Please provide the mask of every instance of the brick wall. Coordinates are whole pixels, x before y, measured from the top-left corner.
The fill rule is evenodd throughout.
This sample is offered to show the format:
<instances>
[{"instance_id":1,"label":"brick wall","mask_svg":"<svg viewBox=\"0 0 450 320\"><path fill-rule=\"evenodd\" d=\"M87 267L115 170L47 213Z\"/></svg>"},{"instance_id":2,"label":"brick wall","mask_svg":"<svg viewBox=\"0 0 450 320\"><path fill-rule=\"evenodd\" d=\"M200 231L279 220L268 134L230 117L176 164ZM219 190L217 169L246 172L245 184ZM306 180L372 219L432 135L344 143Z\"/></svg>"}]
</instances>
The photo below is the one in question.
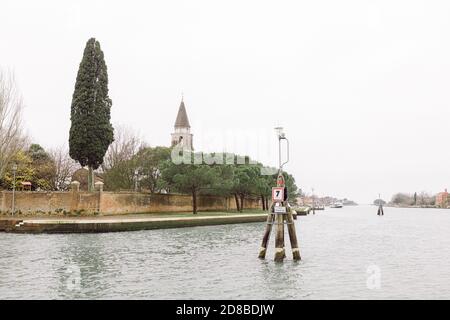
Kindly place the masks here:
<instances>
[{"instance_id":1,"label":"brick wall","mask_svg":"<svg viewBox=\"0 0 450 320\"><path fill-rule=\"evenodd\" d=\"M98 192L100 191L90 193L76 190L67 192L29 192L23 191L15 192L15 210L28 215L51 214L61 214L70 212L91 213L99 213L108 215L134 213L183 212L192 211L192 199L190 195L172 194L153 194L128 192L130 193ZM200 195L198 198L198 211L204 211L235 210L236 207L234 198ZM4 213L12 211L12 192L6 191L2 191L0 197L0 211ZM256 209L261 207L259 199L250 198L245 200L245 209Z\"/></svg>"},{"instance_id":2,"label":"brick wall","mask_svg":"<svg viewBox=\"0 0 450 320\"><path fill-rule=\"evenodd\" d=\"M15 210L20 211L24 214L57 212L63 210L70 211L72 199L72 192L15 192ZM8 192L2 191L2 205L0 209L3 212L8 212L12 211L12 192Z\"/></svg>"}]
</instances>

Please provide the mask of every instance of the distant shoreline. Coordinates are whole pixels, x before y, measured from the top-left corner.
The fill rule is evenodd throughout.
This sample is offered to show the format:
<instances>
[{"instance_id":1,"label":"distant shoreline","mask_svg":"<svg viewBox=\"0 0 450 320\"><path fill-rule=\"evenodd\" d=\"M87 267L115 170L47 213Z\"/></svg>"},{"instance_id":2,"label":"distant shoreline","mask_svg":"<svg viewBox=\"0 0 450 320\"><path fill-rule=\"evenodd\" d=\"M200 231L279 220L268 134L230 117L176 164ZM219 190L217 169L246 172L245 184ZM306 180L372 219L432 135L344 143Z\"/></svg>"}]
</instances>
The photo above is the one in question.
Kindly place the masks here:
<instances>
[{"instance_id":1,"label":"distant shoreline","mask_svg":"<svg viewBox=\"0 0 450 320\"><path fill-rule=\"evenodd\" d=\"M409 206L393 205L389 205L387 204L383 206L385 207L396 208L408 208L431 209L429 208L436 209L449 209L447 208L443 208L435 206ZM378 206L376 205L372 204L375 206Z\"/></svg>"}]
</instances>

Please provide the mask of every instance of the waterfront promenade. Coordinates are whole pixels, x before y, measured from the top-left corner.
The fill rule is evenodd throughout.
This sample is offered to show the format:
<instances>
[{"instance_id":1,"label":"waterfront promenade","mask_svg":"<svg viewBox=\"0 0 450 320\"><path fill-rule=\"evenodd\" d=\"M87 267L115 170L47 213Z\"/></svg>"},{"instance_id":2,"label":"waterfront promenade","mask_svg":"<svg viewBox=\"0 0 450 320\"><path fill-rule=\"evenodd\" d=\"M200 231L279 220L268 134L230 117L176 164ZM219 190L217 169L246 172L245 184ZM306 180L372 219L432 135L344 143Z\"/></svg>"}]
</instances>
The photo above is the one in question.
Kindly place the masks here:
<instances>
[{"instance_id":1,"label":"waterfront promenade","mask_svg":"<svg viewBox=\"0 0 450 320\"><path fill-rule=\"evenodd\" d=\"M72 217L0 217L0 232L27 233L91 233L144 230L214 225L258 222L262 222L266 220L268 214L261 211L242 212L244 213L232 212L206 212L195 215L191 213L143 214L135 214L106 216Z\"/></svg>"}]
</instances>

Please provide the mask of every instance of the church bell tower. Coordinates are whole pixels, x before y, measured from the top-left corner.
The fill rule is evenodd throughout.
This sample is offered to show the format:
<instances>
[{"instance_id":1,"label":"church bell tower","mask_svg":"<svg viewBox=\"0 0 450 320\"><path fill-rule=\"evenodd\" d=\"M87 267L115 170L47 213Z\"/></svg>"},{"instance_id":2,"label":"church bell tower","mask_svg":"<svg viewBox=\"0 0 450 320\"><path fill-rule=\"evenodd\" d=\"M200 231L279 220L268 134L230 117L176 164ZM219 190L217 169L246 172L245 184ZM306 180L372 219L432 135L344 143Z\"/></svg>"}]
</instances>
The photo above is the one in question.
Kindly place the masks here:
<instances>
[{"instance_id":1,"label":"church bell tower","mask_svg":"<svg viewBox=\"0 0 450 320\"><path fill-rule=\"evenodd\" d=\"M171 135L171 146L179 145L185 149L193 150L193 134L190 133L190 126L183 98L182 99L179 108L174 127L174 131Z\"/></svg>"}]
</instances>

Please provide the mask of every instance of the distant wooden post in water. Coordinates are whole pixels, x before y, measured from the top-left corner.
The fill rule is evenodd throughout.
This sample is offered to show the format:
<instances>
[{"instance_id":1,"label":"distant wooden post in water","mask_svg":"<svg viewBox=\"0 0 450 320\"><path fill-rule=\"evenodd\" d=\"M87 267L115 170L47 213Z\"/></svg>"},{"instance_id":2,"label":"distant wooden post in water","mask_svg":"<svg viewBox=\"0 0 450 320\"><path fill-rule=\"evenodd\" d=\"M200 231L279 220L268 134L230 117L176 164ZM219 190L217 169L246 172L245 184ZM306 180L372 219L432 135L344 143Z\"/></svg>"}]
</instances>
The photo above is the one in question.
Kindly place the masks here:
<instances>
[{"instance_id":1,"label":"distant wooden post in water","mask_svg":"<svg viewBox=\"0 0 450 320\"><path fill-rule=\"evenodd\" d=\"M380 215L384 215L384 212L382 202L380 195L379 193L378 203L379 202L378 210L377 215L382 216Z\"/></svg>"},{"instance_id":2,"label":"distant wooden post in water","mask_svg":"<svg viewBox=\"0 0 450 320\"><path fill-rule=\"evenodd\" d=\"M281 263L286 256L285 252L284 225L287 225L288 232L294 260L301 260L292 211L288 202L288 191L286 187L284 177L282 173L282 166L289 161L289 144L282 131L282 128L276 128L278 133L279 143L279 157L280 167L277 180L277 187L272 187L272 201L267 219L267 223L264 234L259 253L259 258L264 259L266 255L267 247L273 225L276 225L275 238L275 255L274 260ZM287 148L288 157L285 163L281 164L281 141L284 138L287 142Z\"/></svg>"}]
</instances>

